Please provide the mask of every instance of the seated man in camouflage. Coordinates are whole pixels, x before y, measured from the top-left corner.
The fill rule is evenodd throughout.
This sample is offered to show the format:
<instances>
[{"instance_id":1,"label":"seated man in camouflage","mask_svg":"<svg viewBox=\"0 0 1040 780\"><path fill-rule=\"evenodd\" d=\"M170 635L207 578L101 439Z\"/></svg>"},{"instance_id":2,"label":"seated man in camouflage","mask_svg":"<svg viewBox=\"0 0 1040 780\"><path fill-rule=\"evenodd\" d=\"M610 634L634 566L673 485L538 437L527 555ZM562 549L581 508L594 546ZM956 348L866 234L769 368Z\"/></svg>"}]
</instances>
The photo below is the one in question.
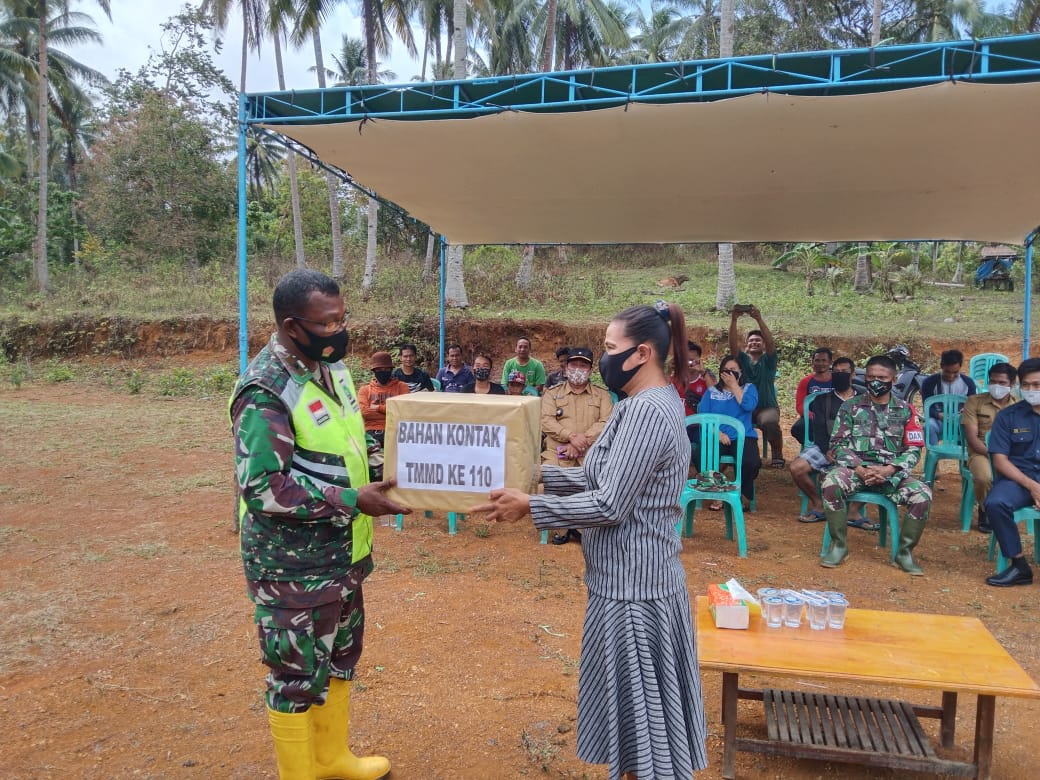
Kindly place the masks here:
<instances>
[{"instance_id":1,"label":"seated man in camouflage","mask_svg":"<svg viewBox=\"0 0 1040 780\"><path fill-rule=\"evenodd\" d=\"M874 491L884 494L906 510L900 526L896 564L911 575L922 575L924 571L913 561L912 552L921 537L931 504L931 491L927 484L911 475L911 471L920 459L924 441L923 429L914 408L890 393L898 368L887 356L874 356L867 361L865 378L868 393L845 403L838 413L830 442L836 465L823 478L821 492L832 543L830 551L821 559L822 566L829 568L840 566L848 555L847 536L848 497L856 491Z\"/></svg>"}]
</instances>

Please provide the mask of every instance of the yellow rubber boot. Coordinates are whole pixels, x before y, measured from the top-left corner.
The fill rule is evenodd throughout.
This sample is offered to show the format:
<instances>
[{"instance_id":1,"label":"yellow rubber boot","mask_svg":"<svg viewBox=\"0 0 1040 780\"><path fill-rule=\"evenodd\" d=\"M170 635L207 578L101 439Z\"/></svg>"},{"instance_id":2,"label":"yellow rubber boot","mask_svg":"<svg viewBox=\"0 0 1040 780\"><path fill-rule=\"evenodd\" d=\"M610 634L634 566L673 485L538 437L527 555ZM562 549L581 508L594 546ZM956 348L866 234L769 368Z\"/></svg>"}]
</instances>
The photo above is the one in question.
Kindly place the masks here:
<instances>
[{"instance_id":1,"label":"yellow rubber boot","mask_svg":"<svg viewBox=\"0 0 1040 780\"><path fill-rule=\"evenodd\" d=\"M349 749L350 681L331 677L325 705L311 707L313 741L316 766L314 777L318 780L378 780L390 773L390 761L383 756L357 757Z\"/></svg>"},{"instance_id":2,"label":"yellow rubber boot","mask_svg":"<svg viewBox=\"0 0 1040 780\"><path fill-rule=\"evenodd\" d=\"M310 712L296 713L281 713L268 708L268 715L271 733L274 741L280 780L314 780L314 761L312 729Z\"/></svg>"}]
</instances>

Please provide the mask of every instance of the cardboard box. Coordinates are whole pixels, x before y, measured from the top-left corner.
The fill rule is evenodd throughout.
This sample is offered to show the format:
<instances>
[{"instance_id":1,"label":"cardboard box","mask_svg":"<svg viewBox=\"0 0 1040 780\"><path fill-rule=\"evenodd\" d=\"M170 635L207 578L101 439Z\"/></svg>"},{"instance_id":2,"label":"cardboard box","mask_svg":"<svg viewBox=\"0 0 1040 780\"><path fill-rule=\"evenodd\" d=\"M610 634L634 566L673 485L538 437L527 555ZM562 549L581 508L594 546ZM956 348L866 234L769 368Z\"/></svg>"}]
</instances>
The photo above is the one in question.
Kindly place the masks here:
<instances>
[{"instance_id":1,"label":"cardboard box","mask_svg":"<svg viewBox=\"0 0 1040 780\"><path fill-rule=\"evenodd\" d=\"M398 483L389 493L392 498L413 509L464 513L468 507L485 501L491 490L504 487L516 488L528 492L540 466L541 437L540 424L541 399L530 396L498 396L451 393L417 393L388 399L385 444L384 478L396 478Z\"/></svg>"},{"instance_id":2,"label":"cardboard box","mask_svg":"<svg viewBox=\"0 0 1040 780\"><path fill-rule=\"evenodd\" d=\"M750 611L748 602L730 593L726 584L719 585L713 583L708 585L708 603L717 628L738 629L747 629L749 625Z\"/></svg>"}]
</instances>

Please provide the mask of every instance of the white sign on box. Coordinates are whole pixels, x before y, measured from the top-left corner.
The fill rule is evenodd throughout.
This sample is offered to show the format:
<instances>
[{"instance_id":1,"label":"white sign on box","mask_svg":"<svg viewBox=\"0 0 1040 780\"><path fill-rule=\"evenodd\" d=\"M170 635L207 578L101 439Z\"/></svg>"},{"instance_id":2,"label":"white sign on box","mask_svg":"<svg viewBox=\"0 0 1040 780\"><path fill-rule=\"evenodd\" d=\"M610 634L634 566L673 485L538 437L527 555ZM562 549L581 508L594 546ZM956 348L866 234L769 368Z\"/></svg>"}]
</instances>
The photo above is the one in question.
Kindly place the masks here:
<instances>
[{"instance_id":1,"label":"white sign on box","mask_svg":"<svg viewBox=\"0 0 1040 780\"><path fill-rule=\"evenodd\" d=\"M505 484L506 427L502 425L403 421L398 423L395 440L397 445L396 470L398 485L405 489L423 489L434 485L440 490L464 492L502 488Z\"/></svg>"},{"instance_id":2,"label":"white sign on box","mask_svg":"<svg viewBox=\"0 0 1040 780\"><path fill-rule=\"evenodd\" d=\"M527 491L540 466L540 399L527 396L497 396L451 393L424 393L388 398L385 443L384 477L398 480L389 496L414 509L465 512L468 507L485 501L491 490L509 486Z\"/></svg>"}]
</instances>

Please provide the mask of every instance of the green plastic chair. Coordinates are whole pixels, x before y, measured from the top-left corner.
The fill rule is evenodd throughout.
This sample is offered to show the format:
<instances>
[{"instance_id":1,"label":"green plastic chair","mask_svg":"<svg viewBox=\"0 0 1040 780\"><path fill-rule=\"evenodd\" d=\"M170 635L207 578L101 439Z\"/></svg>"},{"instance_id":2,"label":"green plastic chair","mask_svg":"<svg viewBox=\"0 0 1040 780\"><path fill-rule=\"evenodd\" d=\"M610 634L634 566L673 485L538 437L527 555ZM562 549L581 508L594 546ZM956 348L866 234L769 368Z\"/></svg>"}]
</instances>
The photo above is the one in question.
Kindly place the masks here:
<instances>
[{"instance_id":1,"label":"green plastic chair","mask_svg":"<svg viewBox=\"0 0 1040 780\"><path fill-rule=\"evenodd\" d=\"M801 450L804 451L813 445L812 434L812 429L809 418L809 408L811 404L817 397L829 394L830 390L808 394L803 403L803 419L805 431L803 436L804 441ZM800 515L805 515L808 510L808 497L799 489L799 494L801 497L801 504ZM818 486L818 475L815 472L811 475Z\"/></svg>"},{"instance_id":2,"label":"green plastic chair","mask_svg":"<svg viewBox=\"0 0 1040 780\"><path fill-rule=\"evenodd\" d=\"M1034 560L1040 563L1040 536L1038 532L1040 528L1040 511L1032 507L1026 507L1015 511L1013 516L1016 524L1024 524L1024 531L1032 534L1034 541ZM988 560L993 560L996 555L997 560L996 571L998 573L1004 570L1008 564L1007 560L999 548L995 533L991 533L988 554Z\"/></svg>"},{"instance_id":3,"label":"green plastic chair","mask_svg":"<svg viewBox=\"0 0 1040 780\"><path fill-rule=\"evenodd\" d=\"M1034 536L1034 560L1040 563L1040 536L1038 532L1040 528L1040 511L1032 507L1026 507L1015 511L1013 517L1016 524L1023 523L1025 528ZM991 532L988 553L988 560L993 560L996 555L997 560L996 573L1000 573L1008 565L1007 560L999 548L995 532ZM989 432L987 432L985 439L988 448ZM992 471L992 453L989 458Z\"/></svg>"},{"instance_id":4,"label":"green plastic chair","mask_svg":"<svg viewBox=\"0 0 1040 780\"><path fill-rule=\"evenodd\" d=\"M985 391L988 386L988 373L991 366L1000 362L1009 362L1008 356L998 353L981 353L970 358L969 363L969 375L975 383L979 392Z\"/></svg>"},{"instance_id":5,"label":"green plastic chair","mask_svg":"<svg viewBox=\"0 0 1040 780\"><path fill-rule=\"evenodd\" d=\"M441 391L441 382L437 379L431 376L431 382L434 388L434 391L439 392Z\"/></svg>"},{"instance_id":6,"label":"green plastic chair","mask_svg":"<svg viewBox=\"0 0 1040 780\"><path fill-rule=\"evenodd\" d=\"M897 542L899 534L899 524L898 507L891 499L884 495L876 492L863 490L855 492L846 498L847 504L859 502L878 506L880 519L878 541L878 546L884 548L887 544L887 535L890 531L891 539L891 559L894 564L897 551ZM823 538L820 555L824 556L830 548L830 538L829 525L824 523Z\"/></svg>"},{"instance_id":7,"label":"green plastic chair","mask_svg":"<svg viewBox=\"0 0 1040 780\"><path fill-rule=\"evenodd\" d=\"M747 558L747 547L740 487L742 458L746 435L743 424L735 418L725 415L704 413L691 415L686 418L688 425L699 425L700 441L699 473L719 472L724 461L720 451L719 428L724 425L736 431L736 453L734 461L735 480L726 484L725 489L714 491L697 489L697 479L688 481L681 495L680 502L685 518L685 527L681 535L692 536L693 532L695 504L701 500L721 501L724 505L726 525L726 539L733 540L734 526L736 530L739 557Z\"/></svg>"},{"instance_id":8,"label":"green plastic chair","mask_svg":"<svg viewBox=\"0 0 1040 780\"><path fill-rule=\"evenodd\" d=\"M962 482L960 512L960 518L962 526L962 532L967 533L971 530L972 511L975 504L975 496L972 475L968 467L969 453L966 440L962 435L962 454L958 465Z\"/></svg>"},{"instance_id":9,"label":"green plastic chair","mask_svg":"<svg viewBox=\"0 0 1040 780\"><path fill-rule=\"evenodd\" d=\"M924 468L924 481L933 488L938 462L943 459L961 459L963 451L963 430L961 424L961 411L966 399L965 396L954 394L940 394L930 397L925 401L923 415L923 426L925 430L927 449ZM935 442L929 440L928 425L931 409L936 406L941 406L943 414L941 441Z\"/></svg>"},{"instance_id":10,"label":"green plastic chair","mask_svg":"<svg viewBox=\"0 0 1040 780\"><path fill-rule=\"evenodd\" d=\"M457 534L457 520L465 520L465 515L462 513L448 512L448 532L451 537ZM395 531L403 531L403 515L399 514L396 517ZM423 513L427 518L432 516L432 512L428 510Z\"/></svg>"}]
</instances>

